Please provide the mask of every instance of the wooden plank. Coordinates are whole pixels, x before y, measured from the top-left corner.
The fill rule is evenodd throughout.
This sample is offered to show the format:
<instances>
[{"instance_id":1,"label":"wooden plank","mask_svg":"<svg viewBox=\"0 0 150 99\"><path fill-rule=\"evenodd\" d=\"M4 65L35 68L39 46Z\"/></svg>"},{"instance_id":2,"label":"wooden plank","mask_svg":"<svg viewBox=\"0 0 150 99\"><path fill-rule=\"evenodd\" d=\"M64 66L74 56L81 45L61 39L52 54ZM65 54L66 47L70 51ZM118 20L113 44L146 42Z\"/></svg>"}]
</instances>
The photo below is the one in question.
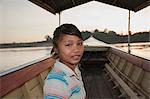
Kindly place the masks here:
<instances>
[{"instance_id":1,"label":"wooden plank","mask_svg":"<svg viewBox=\"0 0 150 99\"><path fill-rule=\"evenodd\" d=\"M124 70L123 72L128 78L130 76L133 70L133 64L131 62L127 62Z\"/></svg>"},{"instance_id":2,"label":"wooden plank","mask_svg":"<svg viewBox=\"0 0 150 99\"><path fill-rule=\"evenodd\" d=\"M115 89L114 91L112 88L112 83L110 82L108 82L108 80L104 73L101 69L95 69L92 71L86 71L82 72L83 80L85 84L85 86L87 97L89 99L116 99L119 94L119 90Z\"/></svg>"},{"instance_id":3,"label":"wooden plank","mask_svg":"<svg viewBox=\"0 0 150 99\"><path fill-rule=\"evenodd\" d=\"M43 89L42 91L43 87L42 85L41 87L40 81L39 83L38 77L34 77L34 78L25 83L22 88L23 92L24 95L26 99L39 99L37 98L41 99L43 96Z\"/></svg>"},{"instance_id":4,"label":"wooden plank","mask_svg":"<svg viewBox=\"0 0 150 99\"><path fill-rule=\"evenodd\" d=\"M118 64L118 66L116 66L113 62L112 64L117 67L120 71L123 71L126 65L126 60L121 58Z\"/></svg>"},{"instance_id":5,"label":"wooden plank","mask_svg":"<svg viewBox=\"0 0 150 99\"><path fill-rule=\"evenodd\" d=\"M46 70L45 71L40 73L38 76L39 81L42 87L43 85L44 87L44 82L48 74L52 68L50 68Z\"/></svg>"},{"instance_id":6,"label":"wooden plank","mask_svg":"<svg viewBox=\"0 0 150 99\"><path fill-rule=\"evenodd\" d=\"M150 97L148 93L147 91L146 93L145 89L142 89L138 83L140 83L140 82L143 77L139 77L140 79L136 81L136 80L135 77L131 77L134 79L135 79L134 81L129 78L133 73L134 72L135 72L135 76L136 74L136 72L134 71L132 71L134 68L136 66L142 70L143 71L144 69L144 72L150 72L150 61L146 59L133 55L127 53L113 48L112 48L108 51L112 52L112 53L117 55L126 60L127 60L127 64L126 63L125 67L125 71L120 71L119 68L117 68L113 62L113 60L112 62L109 58L109 60L111 63L112 68L115 69L116 72L119 73L119 74L123 80L124 79L126 82L132 83L128 86L133 87L137 87L135 88L134 88L136 92L140 94L141 96L141 94L147 96L145 97ZM132 65L133 66L128 66L128 65ZM140 75L143 76L143 73ZM130 64L128 64L128 63L132 63ZM137 73L139 73L138 71Z\"/></svg>"},{"instance_id":7,"label":"wooden plank","mask_svg":"<svg viewBox=\"0 0 150 99\"><path fill-rule=\"evenodd\" d=\"M134 66L134 68L132 72L130 77L129 77L132 81L138 85L142 79L143 78L144 70L143 69L138 67L139 66Z\"/></svg>"},{"instance_id":8,"label":"wooden plank","mask_svg":"<svg viewBox=\"0 0 150 99\"><path fill-rule=\"evenodd\" d=\"M148 87L150 84L150 72L146 72L145 70L143 78L140 85L142 89L144 89L147 93L147 95L149 98L150 99L150 87Z\"/></svg>"},{"instance_id":9,"label":"wooden plank","mask_svg":"<svg viewBox=\"0 0 150 99\"><path fill-rule=\"evenodd\" d=\"M14 72L7 75L5 75L1 77L0 78L1 84L0 93L0 97L4 96L4 95L13 90L19 87L24 84L24 83L28 81L39 74L40 73L44 71L48 68L52 66L54 64L55 60L56 59L50 58L49 58L45 60L32 65L22 69Z\"/></svg>"},{"instance_id":10,"label":"wooden plank","mask_svg":"<svg viewBox=\"0 0 150 99\"><path fill-rule=\"evenodd\" d=\"M15 98L20 99L24 99L25 98L21 89L22 88L15 88L17 89L13 90L14 91L1 98L2 99L17 99Z\"/></svg>"},{"instance_id":11,"label":"wooden plank","mask_svg":"<svg viewBox=\"0 0 150 99\"><path fill-rule=\"evenodd\" d=\"M116 56L114 61L114 65L117 66L117 65L120 61L120 57L118 56Z\"/></svg>"},{"instance_id":12,"label":"wooden plank","mask_svg":"<svg viewBox=\"0 0 150 99\"><path fill-rule=\"evenodd\" d=\"M113 70L110 66L106 65L105 66L107 69L111 74L114 78L124 90L131 99L139 99L136 94L137 93L134 93L132 89L118 76Z\"/></svg>"},{"instance_id":13,"label":"wooden plank","mask_svg":"<svg viewBox=\"0 0 150 99\"><path fill-rule=\"evenodd\" d=\"M112 64L115 69L124 80L128 81L138 89L135 91L140 92L143 94L147 97L150 97L148 93L143 89L141 88L143 87L141 87L134 82L128 77L130 76L128 76L123 73L117 68ZM145 70L144 72L146 72ZM134 67L133 66L133 68L134 68ZM132 74L132 73L131 72L131 74Z\"/></svg>"}]
</instances>

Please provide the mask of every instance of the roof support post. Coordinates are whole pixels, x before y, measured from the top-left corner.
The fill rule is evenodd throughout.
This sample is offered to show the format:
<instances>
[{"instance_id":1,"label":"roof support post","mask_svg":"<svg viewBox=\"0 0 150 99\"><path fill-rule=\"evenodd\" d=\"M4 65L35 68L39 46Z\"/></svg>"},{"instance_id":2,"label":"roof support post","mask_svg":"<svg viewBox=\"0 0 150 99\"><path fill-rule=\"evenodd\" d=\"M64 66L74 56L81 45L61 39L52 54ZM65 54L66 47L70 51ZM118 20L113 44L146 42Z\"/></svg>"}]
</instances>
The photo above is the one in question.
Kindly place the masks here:
<instances>
[{"instance_id":1,"label":"roof support post","mask_svg":"<svg viewBox=\"0 0 150 99\"><path fill-rule=\"evenodd\" d=\"M131 33L130 28L130 11L129 9L129 13L128 16L129 14L128 19L128 53L130 54L131 53L130 46L130 37Z\"/></svg>"},{"instance_id":2,"label":"roof support post","mask_svg":"<svg viewBox=\"0 0 150 99\"><path fill-rule=\"evenodd\" d=\"M59 27L61 23L61 12L59 12Z\"/></svg>"}]
</instances>

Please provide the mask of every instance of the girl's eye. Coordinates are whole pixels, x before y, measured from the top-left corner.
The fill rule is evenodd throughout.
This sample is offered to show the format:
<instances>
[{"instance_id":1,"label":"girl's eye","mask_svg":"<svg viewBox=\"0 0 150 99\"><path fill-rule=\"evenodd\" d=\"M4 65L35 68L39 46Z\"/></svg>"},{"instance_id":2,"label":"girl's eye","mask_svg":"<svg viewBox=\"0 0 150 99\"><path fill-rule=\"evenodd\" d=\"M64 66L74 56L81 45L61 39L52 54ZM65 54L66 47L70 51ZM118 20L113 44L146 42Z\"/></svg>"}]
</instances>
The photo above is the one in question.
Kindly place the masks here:
<instances>
[{"instance_id":1,"label":"girl's eye","mask_svg":"<svg viewBox=\"0 0 150 99\"><path fill-rule=\"evenodd\" d=\"M73 44L67 44L64 46L71 46Z\"/></svg>"},{"instance_id":2,"label":"girl's eye","mask_svg":"<svg viewBox=\"0 0 150 99\"><path fill-rule=\"evenodd\" d=\"M78 45L83 45L83 43L81 42L79 42Z\"/></svg>"}]
</instances>

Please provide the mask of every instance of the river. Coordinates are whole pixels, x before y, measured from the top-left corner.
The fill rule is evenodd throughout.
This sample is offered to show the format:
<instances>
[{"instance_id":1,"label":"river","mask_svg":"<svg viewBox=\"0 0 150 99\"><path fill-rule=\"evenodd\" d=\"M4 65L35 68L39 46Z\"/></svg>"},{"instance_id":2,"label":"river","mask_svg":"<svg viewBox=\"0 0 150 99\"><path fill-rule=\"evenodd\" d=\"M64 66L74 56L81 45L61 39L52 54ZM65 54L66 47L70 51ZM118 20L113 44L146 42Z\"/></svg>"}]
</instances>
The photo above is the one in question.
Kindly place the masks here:
<instances>
[{"instance_id":1,"label":"river","mask_svg":"<svg viewBox=\"0 0 150 99\"><path fill-rule=\"evenodd\" d=\"M150 42L145 42L147 43L131 43L130 46L131 54L144 58L150 60ZM111 44L114 46L123 51L128 52L128 44L127 43L123 43L121 44Z\"/></svg>"},{"instance_id":2,"label":"river","mask_svg":"<svg viewBox=\"0 0 150 99\"><path fill-rule=\"evenodd\" d=\"M12 48L4 49L0 49L0 72L13 68L19 66L24 65L28 63L39 59L47 56L51 54L50 53L51 47L30 47L26 48Z\"/></svg>"}]
</instances>

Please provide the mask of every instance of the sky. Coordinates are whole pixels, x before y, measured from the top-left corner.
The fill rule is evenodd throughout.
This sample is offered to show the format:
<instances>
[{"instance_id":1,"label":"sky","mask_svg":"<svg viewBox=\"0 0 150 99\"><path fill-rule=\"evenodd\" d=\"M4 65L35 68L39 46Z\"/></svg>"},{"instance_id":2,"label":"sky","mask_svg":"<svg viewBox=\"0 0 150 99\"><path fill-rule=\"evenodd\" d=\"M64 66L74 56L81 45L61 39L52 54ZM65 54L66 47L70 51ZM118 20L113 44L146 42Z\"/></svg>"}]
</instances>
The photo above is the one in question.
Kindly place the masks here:
<instances>
[{"instance_id":1,"label":"sky","mask_svg":"<svg viewBox=\"0 0 150 99\"><path fill-rule=\"evenodd\" d=\"M59 26L59 18L58 14L55 15L41 8L27 0L0 0L0 43L26 42L41 41L45 40L45 36L48 35L53 38L53 32L55 28ZM89 31L93 31L96 29L103 31L106 29L115 31L118 34L127 34L128 28L128 10L98 2L94 1L75 7L66 10L61 13L61 24L66 23L70 23L74 24L82 31L88 30ZM134 32L146 31L150 31L150 6L149 6L145 8L135 13L136 12L131 12L131 30L134 34Z\"/></svg>"}]
</instances>

